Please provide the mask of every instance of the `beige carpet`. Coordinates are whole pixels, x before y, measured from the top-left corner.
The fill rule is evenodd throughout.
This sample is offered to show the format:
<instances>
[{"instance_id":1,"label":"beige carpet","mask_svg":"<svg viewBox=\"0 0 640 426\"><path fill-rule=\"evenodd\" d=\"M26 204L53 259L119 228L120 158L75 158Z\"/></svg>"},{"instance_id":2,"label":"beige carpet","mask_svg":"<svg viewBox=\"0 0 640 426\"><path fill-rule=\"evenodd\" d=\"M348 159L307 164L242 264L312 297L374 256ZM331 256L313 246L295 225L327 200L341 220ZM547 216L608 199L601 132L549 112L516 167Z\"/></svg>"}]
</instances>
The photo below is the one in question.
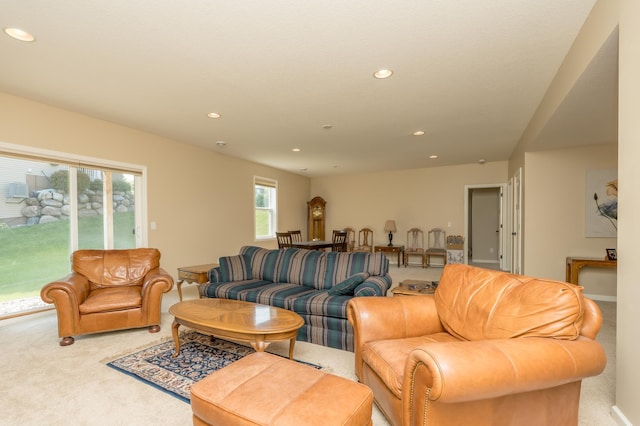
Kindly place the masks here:
<instances>
[{"instance_id":1,"label":"beige carpet","mask_svg":"<svg viewBox=\"0 0 640 426\"><path fill-rule=\"evenodd\" d=\"M169 306L179 300L175 289L163 299L162 331L152 335L144 329L79 336L74 345L61 348L58 344L56 316L53 311L0 321L0 348L2 354L3 370L0 382L0 425L192 425L190 406L174 397L108 367L100 361L171 335L171 317L166 313ZM609 415L609 408L614 404L615 384L615 302L599 303L606 319L598 339L606 346L609 362L603 375L583 381L580 411L580 425L599 426L616 425ZM352 353L297 341L295 352L296 358L321 365L332 373L355 380ZM395 284L404 279L439 279L441 268L422 269L418 267L398 268L394 265L390 271ZM288 349L288 343L274 343L269 348L286 356ZM184 298L196 298L197 294L194 285L184 285ZM373 425L389 424L374 406Z\"/></svg>"}]
</instances>

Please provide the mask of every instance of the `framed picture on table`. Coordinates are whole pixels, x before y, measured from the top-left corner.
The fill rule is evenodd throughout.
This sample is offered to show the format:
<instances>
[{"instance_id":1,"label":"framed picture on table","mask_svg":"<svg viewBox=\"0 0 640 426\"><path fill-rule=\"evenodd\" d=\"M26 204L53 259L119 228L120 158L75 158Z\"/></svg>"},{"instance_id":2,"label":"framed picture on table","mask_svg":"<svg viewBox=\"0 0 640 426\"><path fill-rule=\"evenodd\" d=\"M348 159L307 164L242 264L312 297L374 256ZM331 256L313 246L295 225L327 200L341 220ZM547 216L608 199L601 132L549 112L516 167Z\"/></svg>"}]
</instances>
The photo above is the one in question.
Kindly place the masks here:
<instances>
[{"instance_id":1,"label":"framed picture on table","mask_svg":"<svg viewBox=\"0 0 640 426\"><path fill-rule=\"evenodd\" d=\"M617 261L617 254L616 249L606 249L607 257L608 260L613 261Z\"/></svg>"}]
</instances>

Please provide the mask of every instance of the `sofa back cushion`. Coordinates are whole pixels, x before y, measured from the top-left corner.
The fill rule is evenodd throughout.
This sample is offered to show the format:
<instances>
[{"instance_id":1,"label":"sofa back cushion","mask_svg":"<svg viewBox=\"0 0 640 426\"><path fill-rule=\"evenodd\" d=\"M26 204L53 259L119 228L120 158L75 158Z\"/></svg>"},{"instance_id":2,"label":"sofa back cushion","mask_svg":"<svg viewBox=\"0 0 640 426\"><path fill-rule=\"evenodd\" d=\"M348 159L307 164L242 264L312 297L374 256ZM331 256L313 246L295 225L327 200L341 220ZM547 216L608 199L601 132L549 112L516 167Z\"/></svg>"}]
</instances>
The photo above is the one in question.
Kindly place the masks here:
<instances>
[{"instance_id":1,"label":"sofa back cushion","mask_svg":"<svg viewBox=\"0 0 640 426\"><path fill-rule=\"evenodd\" d=\"M462 264L450 264L445 267L434 297L440 320L447 331L458 338L468 340L500 339L522 337L549 337L559 339L574 340L579 336L583 321L584 303L581 287L558 281L546 280L469 266Z\"/></svg>"},{"instance_id":2,"label":"sofa back cushion","mask_svg":"<svg viewBox=\"0 0 640 426\"><path fill-rule=\"evenodd\" d=\"M279 282L303 285L315 288L320 288L319 283L321 285L324 281L326 266L326 256L324 252L313 250L290 248L286 248L283 252L280 258L278 280Z\"/></svg>"},{"instance_id":3,"label":"sofa back cushion","mask_svg":"<svg viewBox=\"0 0 640 426\"><path fill-rule=\"evenodd\" d=\"M384 253L380 252L376 253L356 252L328 252L326 255L326 271L323 289L329 289L335 285L342 282L348 278L359 273L365 272L372 276L382 276L388 273L389 262Z\"/></svg>"},{"instance_id":4,"label":"sofa back cushion","mask_svg":"<svg viewBox=\"0 0 640 426\"><path fill-rule=\"evenodd\" d=\"M275 282L277 282L279 269L280 260L283 250L274 250L266 249L254 246L243 246L240 251L240 255L246 256L250 261L249 263L251 268L253 279Z\"/></svg>"},{"instance_id":5,"label":"sofa back cushion","mask_svg":"<svg viewBox=\"0 0 640 426\"><path fill-rule=\"evenodd\" d=\"M243 281L252 279L252 275L251 260L249 256L243 255L238 255L234 256L219 257L219 274L220 282Z\"/></svg>"},{"instance_id":6,"label":"sofa back cushion","mask_svg":"<svg viewBox=\"0 0 640 426\"><path fill-rule=\"evenodd\" d=\"M139 248L135 249L115 250L77 250L72 255L72 271L84 276L90 281L92 289L125 286L141 285L148 272L159 267L160 263L160 252L154 248Z\"/></svg>"}]
</instances>

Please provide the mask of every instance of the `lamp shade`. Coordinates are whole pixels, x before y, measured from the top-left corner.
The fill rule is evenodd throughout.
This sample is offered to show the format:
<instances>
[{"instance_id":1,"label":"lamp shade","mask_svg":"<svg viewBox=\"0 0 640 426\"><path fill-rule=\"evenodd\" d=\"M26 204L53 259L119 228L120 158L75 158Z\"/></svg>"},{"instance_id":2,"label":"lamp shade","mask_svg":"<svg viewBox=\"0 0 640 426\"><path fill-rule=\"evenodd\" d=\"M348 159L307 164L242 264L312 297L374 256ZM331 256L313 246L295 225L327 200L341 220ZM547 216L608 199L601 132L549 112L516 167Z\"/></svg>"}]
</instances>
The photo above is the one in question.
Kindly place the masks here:
<instances>
[{"instance_id":1,"label":"lamp shade","mask_svg":"<svg viewBox=\"0 0 640 426\"><path fill-rule=\"evenodd\" d=\"M397 232L396 225L394 220L387 220L384 227L384 231L387 232Z\"/></svg>"}]
</instances>

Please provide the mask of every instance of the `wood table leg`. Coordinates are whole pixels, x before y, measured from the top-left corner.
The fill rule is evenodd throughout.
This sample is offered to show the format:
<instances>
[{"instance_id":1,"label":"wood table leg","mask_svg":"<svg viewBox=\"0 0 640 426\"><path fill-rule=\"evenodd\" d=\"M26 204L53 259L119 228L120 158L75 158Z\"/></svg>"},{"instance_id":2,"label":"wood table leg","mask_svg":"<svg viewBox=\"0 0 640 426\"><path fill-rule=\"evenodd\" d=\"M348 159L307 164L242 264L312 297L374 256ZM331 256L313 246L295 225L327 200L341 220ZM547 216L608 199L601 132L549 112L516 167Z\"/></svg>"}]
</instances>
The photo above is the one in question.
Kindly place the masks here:
<instances>
[{"instance_id":1,"label":"wood table leg","mask_svg":"<svg viewBox=\"0 0 640 426\"><path fill-rule=\"evenodd\" d=\"M293 358L294 346L296 341L296 337L294 337L290 339L289 355L289 359L293 360Z\"/></svg>"},{"instance_id":2,"label":"wood table leg","mask_svg":"<svg viewBox=\"0 0 640 426\"><path fill-rule=\"evenodd\" d=\"M250 342L250 343L254 350L258 352L265 352L266 348L269 346L270 342L265 341L264 336L259 336L263 338L258 338L255 340Z\"/></svg>"},{"instance_id":3,"label":"wood table leg","mask_svg":"<svg viewBox=\"0 0 640 426\"><path fill-rule=\"evenodd\" d=\"M177 283L176 283L179 296L179 299L181 303L183 300L182 291L181 287L184 280L180 279L182 280L178 280Z\"/></svg>"},{"instance_id":4,"label":"wood table leg","mask_svg":"<svg viewBox=\"0 0 640 426\"><path fill-rule=\"evenodd\" d=\"M180 343L178 329L180 325L176 320L174 320L172 326L172 333L175 345L175 352L172 356L173 359L179 355L180 347Z\"/></svg>"}]
</instances>

